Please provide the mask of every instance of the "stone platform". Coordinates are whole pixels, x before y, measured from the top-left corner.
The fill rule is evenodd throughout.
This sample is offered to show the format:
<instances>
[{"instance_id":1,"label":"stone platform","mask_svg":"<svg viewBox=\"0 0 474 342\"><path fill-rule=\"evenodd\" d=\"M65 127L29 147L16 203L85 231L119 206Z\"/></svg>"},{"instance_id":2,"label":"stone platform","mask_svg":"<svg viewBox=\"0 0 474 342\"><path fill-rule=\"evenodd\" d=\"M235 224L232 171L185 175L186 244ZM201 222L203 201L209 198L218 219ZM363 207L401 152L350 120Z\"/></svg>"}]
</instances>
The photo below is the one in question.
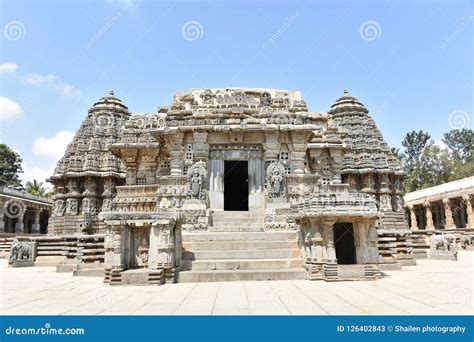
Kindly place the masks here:
<instances>
[{"instance_id":1,"label":"stone platform","mask_svg":"<svg viewBox=\"0 0 474 342\"><path fill-rule=\"evenodd\" d=\"M4 315L221 315L411 315L474 315L473 282L474 253L460 250L458 262L439 260L419 260L417 266L408 266L399 271L387 271L382 279L377 281L333 282L299 280L191 283L165 284L161 286L126 286L112 287L95 277L75 277L66 273L56 273L54 267L7 268L7 260L0 260L0 312Z\"/></svg>"}]
</instances>

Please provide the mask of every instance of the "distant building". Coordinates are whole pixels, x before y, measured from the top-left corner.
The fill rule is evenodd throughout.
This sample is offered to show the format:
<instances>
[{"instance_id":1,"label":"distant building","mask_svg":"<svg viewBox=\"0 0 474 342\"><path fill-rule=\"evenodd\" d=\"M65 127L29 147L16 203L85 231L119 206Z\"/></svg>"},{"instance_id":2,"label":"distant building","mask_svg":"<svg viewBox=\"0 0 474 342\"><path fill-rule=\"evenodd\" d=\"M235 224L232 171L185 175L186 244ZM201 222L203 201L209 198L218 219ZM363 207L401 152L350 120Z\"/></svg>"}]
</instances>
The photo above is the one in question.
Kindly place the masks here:
<instances>
[{"instance_id":1,"label":"distant building","mask_svg":"<svg viewBox=\"0 0 474 342\"><path fill-rule=\"evenodd\" d=\"M474 186L474 176L459 180L420 190L408 193L404 197L406 214L409 219L409 225L412 230L458 229L461 228L474 228L473 206Z\"/></svg>"},{"instance_id":2,"label":"distant building","mask_svg":"<svg viewBox=\"0 0 474 342\"><path fill-rule=\"evenodd\" d=\"M48 231L48 220L50 216L53 202L49 199L42 197L32 195L24 191L20 191L2 186L0 189L0 216L2 219L0 222L0 233L25 234L46 234Z\"/></svg>"}]
</instances>

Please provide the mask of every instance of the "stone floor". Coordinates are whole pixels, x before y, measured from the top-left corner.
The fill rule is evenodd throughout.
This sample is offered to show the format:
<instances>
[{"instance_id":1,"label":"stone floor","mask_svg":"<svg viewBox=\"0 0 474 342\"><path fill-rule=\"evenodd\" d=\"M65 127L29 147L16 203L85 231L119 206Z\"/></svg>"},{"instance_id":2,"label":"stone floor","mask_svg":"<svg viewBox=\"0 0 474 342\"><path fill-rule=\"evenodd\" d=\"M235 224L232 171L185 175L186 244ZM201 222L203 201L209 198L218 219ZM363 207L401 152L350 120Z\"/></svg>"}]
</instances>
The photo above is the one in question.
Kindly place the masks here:
<instances>
[{"instance_id":1,"label":"stone floor","mask_svg":"<svg viewBox=\"0 0 474 342\"><path fill-rule=\"evenodd\" d=\"M391 315L407 315L414 314L425 315L474 314L473 291L473 279L474 252L459 252L459 261L419 260L417 266L406 267L401 271L390 271L383 279L375 281L330 283L321 281L276 281L168 284L161 286L129 286L111 287L102 283L102 278L84 277L73 277L69 274L55 273L53 268L41 267L8 269L5 260L1 260L0 271L1 293L1 314L6 315L190 315L362 315L370 314Z\"/></svg>"}]
</instances>

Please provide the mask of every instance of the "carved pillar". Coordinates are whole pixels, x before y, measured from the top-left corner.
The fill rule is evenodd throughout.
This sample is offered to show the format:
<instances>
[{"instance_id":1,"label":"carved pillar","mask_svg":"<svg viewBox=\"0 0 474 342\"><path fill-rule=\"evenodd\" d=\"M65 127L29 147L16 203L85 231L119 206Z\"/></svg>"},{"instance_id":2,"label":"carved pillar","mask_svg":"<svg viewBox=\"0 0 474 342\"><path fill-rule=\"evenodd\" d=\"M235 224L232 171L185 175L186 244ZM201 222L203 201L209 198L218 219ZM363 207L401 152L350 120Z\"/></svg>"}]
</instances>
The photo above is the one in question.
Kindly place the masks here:
<instances>
[{"instance_id":1,"label":"carved pillar","mask_svg":"<svg viewBox=\"0 0 474 342\"><path fill-rule=\"evenodd\" d=\"M15 225L15 233L23 233L24 231L24 217L26 213L26 207L21 207L20 210L19 215L17 219L17 221Z\"/></svg>"},{"instance_id":2,"label":"carved pillar","mask_svg":"<svg viewBox=\"0 0 474 342\"><path fill-rule=\"evenodd\" d=\"M208 132L193 132L193 152L194 160L197 161L201 160L207 163L208 158L209 154L209 146L207 142L207 140Z\"/></svg>"},{"instance_id":3,"label":"carved pillar","mask_svg":"<svg viewBox=\"0 0 474 342\"><path fill-rule=\"evenodd\" d=\"M445 224L445 229L454 229L456 228L454 220L452 215L451 204L449 198L443 198L442 202L444 206L445 218L446 226Z\"/></svg>"},{"instance_id":4,"label":"carved pillar","mask_svg":"<svg viewBox=\"0 0 474 342\"><path fill-rule=\"evenodd\" d=\"M5 231L5 219L7 218L5 215L5 210L4 205L5 205L3 201L0 198L0 233L6 232Z\"/></svg>"},{"instance_id":5,"label":"carved pillar","mask_svg":"<svg viewBox=\"0 0 474 342\"><path fill-rule=\"evenodd\" d=\"M411 228L413 230L418 230L417 222L416 217L416 213L415 209L413 205L410 205L409 208L410 212L410 216Z\"/></svg>"},{"instance_id":6,"label":"carved pillar","mask_svg":"<svg viewBox=\"0 0 474 342\"><path fill-rule=\"evenodd\" d=\"M223 159L211 159L209 162L208 175L209 173L209 190L212 191L223 191L223 183L224 167L224 163Z\"/></svg>"},{"instance_id":7,"label":"carved pillar","mask_svg":"<svg viewBox=\"0 0 474 342\"><path fill-rule=\"evenodd\" d=\"M433 230L435 229L433 221L433 216L432 207L430 202L425 202L424 205L425 209L426 221L426 230Z\"/></svg>"},{"instance_id":8,"label":"carved pillar","mask_svg":"<svg viewBox=\"0 0 474 342\"><path fill-rule=\"evenodd\" d=\"M267 164L274 162L279 160L279 142L278 140L279 136L279 132L277 131L266 131L265 134L265 160Z\"/></svg>"},{"instance_id":9,"label":"carved pillar","mask_svg":"<svg viewBox=\"0 0 474 342\"><path fill-rule=\"evenodd\" d=\"M474 228L474 219L473 215L472 202L471 195L468 194L463 196L463 199L466 206L467 220L466 224L466 228Z\"/></svg>"},{"instance_id":10,"label":"carved pillar","mask_svg":"<svg viewBox=\"0 0 474 342\"><path fill-rule=\"evenodd\" d=\"M323 221L323 224L326 242L326 249L327 251L326 262L331 263L337 263L335 246L334 243L334 231L333 229L334 221Z\"/></svg>"},{"instance_id":11,"label":"carved pillar","mask_svg":"<svg viewBox=\"0 0 474 342\"><path fill-rule=\"evenodd\" d=\"M323 262L323 258L324 254L323 250L324 242L322 235L322 227L320 223L316 223L314 226L315 231L314 235L311 240L311 258L313 262Z\"/></svg>"},{"instance_id":12,"label":"carved pillar","mask_svg":"<svg viewBox=\"0 0 474 342\"><path fill-rule=\"evenodd\" d=\"M171 176L178 176L182 175L184 163L185 156L184 155L184 150L183 139L184 135L181 133L177 133L169 138L170 142L169 146L170 150L169 154L170 156L170 172Z\"/></svg>"},{"instance_id":13,"label":"carved pillar","mask_svg":"<svg viewBox=\"0 0 474 342\"><path fill-rule=\"evenodd\" d=\"M305 138L306 132L292 132L291 137L292 137L293 149L292 153L293 171L291 171L295 174L305 174L305 166L304 166L306 151L306 143Z\"/></svg>"},{"instance_id":14,"label":"carved pillar","mask_svg":"<svg viewBox=\"0 0 474 342\"><path fill-rule=\"evenodd\" d=\"M159 220L161 221L154 222L151 228L150 233L149 269L157 269L167 267L174 266L174 241L173 230L174 224L171 224L169 220Z\"/></svg>"},{"instance_id":15,"label":"carved pillar","mask_svg":"<svg viewBox=\"0 0 474 342\"><path fill-rule=\"evenodd\" d=\"M40 230L40 222L39 224L40 219L41 209L37 208L35 209L34 210L34 219L31 232L33 234L39 234Z\"/></svg>"}]
</instances>

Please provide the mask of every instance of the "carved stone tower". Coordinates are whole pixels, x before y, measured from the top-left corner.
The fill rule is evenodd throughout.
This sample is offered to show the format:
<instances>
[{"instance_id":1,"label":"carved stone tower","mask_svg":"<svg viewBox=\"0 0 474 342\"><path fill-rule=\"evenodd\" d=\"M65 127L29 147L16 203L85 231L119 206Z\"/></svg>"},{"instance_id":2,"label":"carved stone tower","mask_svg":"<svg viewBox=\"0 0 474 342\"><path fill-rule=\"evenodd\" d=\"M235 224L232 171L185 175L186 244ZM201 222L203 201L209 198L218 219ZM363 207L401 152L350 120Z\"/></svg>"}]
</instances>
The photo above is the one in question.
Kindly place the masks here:
<instances>
[{"instance_id":1,"label":"carved stone tower","mask_svg":"<svg viewBox=\"0 0 474 342\"><path fill-rule=\"evenodd\" d=\"M73 140L68 146L64 155L59 161L53 175L48 180L54 185L55 190L53 214L51 218L50 234L59 235L103 233L104 226L96 219L99 212L109 210L115 191L115 186L123 184L125 176L124 168L120 160L109 151L107 146L118 140L119 130L129 118L130 114L127 107L110 91L109 95L102 98L89 109L87 116L76 133Z\"/></svg>"}]
</instances>

